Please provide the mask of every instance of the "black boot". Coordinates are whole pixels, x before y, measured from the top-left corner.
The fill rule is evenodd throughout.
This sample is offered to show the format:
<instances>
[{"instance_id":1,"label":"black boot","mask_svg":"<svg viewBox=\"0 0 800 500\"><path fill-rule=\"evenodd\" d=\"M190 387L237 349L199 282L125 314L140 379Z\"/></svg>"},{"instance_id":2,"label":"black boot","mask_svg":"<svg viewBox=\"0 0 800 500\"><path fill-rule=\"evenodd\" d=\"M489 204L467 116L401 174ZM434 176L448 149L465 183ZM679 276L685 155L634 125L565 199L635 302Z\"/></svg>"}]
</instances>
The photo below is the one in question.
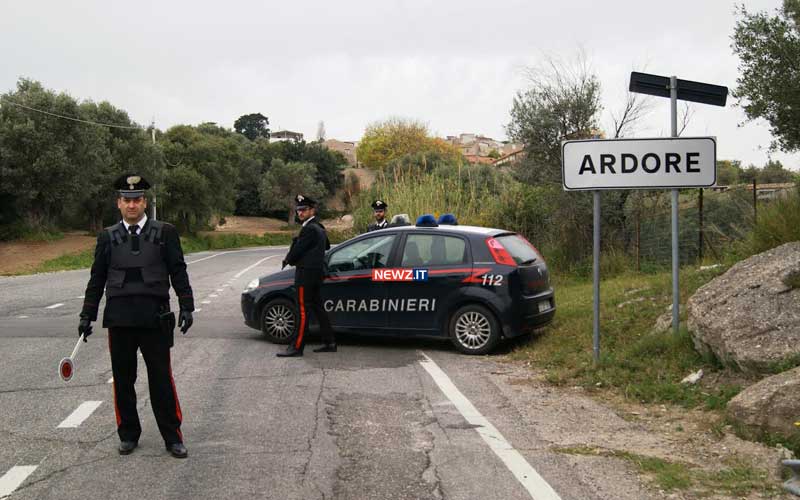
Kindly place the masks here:
<instances>
[{"instance_id":1,"label":"black boot","mask_svg":"<svg viewBox=\"0 0 800 500\"><path fill-rule=\"evenodd\" d=\"M133 452L133 451L138 445L137 441L121 441L119 445L118 450L120 455L128 455Z\"/></svg>"},{"instance_id":2,"label":"black boot","mask_svg":"<svg viewBox=\"0 0 800 500\"><path fill-rule=\"evenodd\" d=\"M329 344L327 343L320 347L313 350L315 352L337 352L337 346L334 342Z\"/></svg>"},{"instance_id":3,"label":"black boot","mask_svg":"<svg viewBox=\"0 0 800 500\"><path fill-rule=\"evenodd\" d=\"M286 351L276 353L276 357L303 357L303 349L296 349L294 345L290 345Z\"/></svg>"}]
</instances>

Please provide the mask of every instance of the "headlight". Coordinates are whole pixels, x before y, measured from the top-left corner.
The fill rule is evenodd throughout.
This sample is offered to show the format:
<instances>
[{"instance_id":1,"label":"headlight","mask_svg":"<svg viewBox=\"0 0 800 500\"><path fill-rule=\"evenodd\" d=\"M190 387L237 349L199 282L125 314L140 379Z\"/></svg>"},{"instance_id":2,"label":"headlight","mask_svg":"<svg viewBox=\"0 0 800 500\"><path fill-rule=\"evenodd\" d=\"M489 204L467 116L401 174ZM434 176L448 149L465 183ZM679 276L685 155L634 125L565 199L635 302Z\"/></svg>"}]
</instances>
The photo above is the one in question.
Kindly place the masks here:
<instances>
[{"instance_id":1,"label":"headlight","mask_svg":"<svg viewBox=\"0 0 800 500\"><path fill-rule=\"evenodd\" d=\"M259 284L259 279L257 278L248 283L248 284L242 293L246 293L258 288Z\"/></svg>"}]
</instances>

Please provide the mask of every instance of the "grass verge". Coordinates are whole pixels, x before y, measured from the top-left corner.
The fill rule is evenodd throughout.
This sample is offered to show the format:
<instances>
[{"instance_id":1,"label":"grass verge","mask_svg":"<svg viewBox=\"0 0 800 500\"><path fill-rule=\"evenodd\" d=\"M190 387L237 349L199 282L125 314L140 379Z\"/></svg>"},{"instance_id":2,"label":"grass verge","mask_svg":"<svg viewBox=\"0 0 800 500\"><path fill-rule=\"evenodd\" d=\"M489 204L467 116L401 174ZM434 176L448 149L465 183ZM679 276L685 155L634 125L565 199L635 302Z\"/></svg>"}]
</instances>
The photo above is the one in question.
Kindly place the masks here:
<instances>
[{"instance_id":1,"label":"grass verge","mask_svg":"<svg viewBox=\"0 0 800 500\"><path fill-rule=\"evenodd\" d=\"M630 400L642 403L671 403L689 408L698 407L713 410L721 409L741 390L738 385L692 386L679 383L686 375L702 368L707 373L722 369L715 359L698 354L695 350L689 333L683 328L677 336L670 331L658 332L651 331L657 318L667 312L672 300L670 272L653 274L626 274L604 280L601 284L600 313L601 317L600 362L593 363L592 340L592 282L584 279L561 279L554 283L557 311L554 321L544 334L517 348L511 354L512 359L523 360L545 370L547 380L557 385L580 385L591 391L616 390ZM725 271L723 267L703 271L687 267L682 269L680 279L682 304L698 287Z\"/></svg>"},{"instance_id":2,"label":"grass verge","mask_svg":"<svg viewBox=\"0 0 800 500\"><path fill-rule=\"evenodd\" d=\"M616 450L609 450L586 447L573 447L569 448L557 448L553 451L566 454L594 456L615 457L629 462L641 472L651 478L660 489L667 491L693 489L702 496L718 493L740 496L744 496L752 492L767 493L778 493L778 486L770 481L767 471L755 467L740 460L732 459L723 461L723 466L716 470L703 470L685 463L668 461L660 458L647 456Z\"/></svg>"},{"instance_id":3,"label":"grass verge","mask_svg":"<svg viewBox=\"0 0 800 500\"><path fill-rule=\"evenodd\" d=\"M216 235L197 235L180 238L184 253L191 253L203 251L260 246L282 246L291 244L292 234L288 233L266 233L261 236L231 233L223 233ZM94 249L62 255L46 261L32 269L24 271L18 274L31 274L88 268L92 265L94 254ZM354 236L350 231L328 231L329 238L332 244L340 243Z\"/></svg>"}]
</instances>

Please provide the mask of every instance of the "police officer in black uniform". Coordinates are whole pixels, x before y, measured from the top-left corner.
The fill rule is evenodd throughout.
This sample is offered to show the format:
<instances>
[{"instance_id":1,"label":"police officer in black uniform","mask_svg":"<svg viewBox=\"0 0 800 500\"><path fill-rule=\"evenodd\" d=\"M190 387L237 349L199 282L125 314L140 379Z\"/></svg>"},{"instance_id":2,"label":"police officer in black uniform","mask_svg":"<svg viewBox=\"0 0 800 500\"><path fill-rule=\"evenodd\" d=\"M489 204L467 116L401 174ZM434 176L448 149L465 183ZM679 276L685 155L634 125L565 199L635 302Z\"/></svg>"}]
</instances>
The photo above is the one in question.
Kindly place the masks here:
<instances>
[{"instance_id":1,"label":"police officer in black uniform","mask_svg":"<svg viewBox=\"0 0 800 500\"><path fill-rule=\"evenodd\" d=\"M92 332L91 322L97 320L98 306L105 290L107 298L103 316L103 327L108 329L110 354L112 363L114 404L120 442L119 454L128 455L137 447L141 431L134 386L137 376L137 350L141 350L147 369L151 403L160 432L171 455L182 459L188 456L181 431L182 413L175 387L171 366L170 349L173 345L174 313L170 312L170 281L178 296L180 311L178 325L184 334L192 326L193 297L177 229L170 224L149 219L145 213L147 202L145 193L150 184L139 175L122 175L113 185L118 191L117 205L122 215L122 221L107 228L98 235L91 275L86 290L78 330L85 340Z\"/></svg>"},{"instance_id":2,"label":"police officer in black uniform","mask_svg":"<svg viewBox=\"0 0 800 500\"><path fill-rule=\"evenodd\" d=\"M388 227L389 223L386 219L386 210L389 206L381 200L377 200L371 204L374 212L375 222L368 224L367 232L383 229Z\"/></svg>"},{"instance_id":3,"label":"police officer in black uniform","mask_svg":"<svg viewBox=\"0 0 800 500\"><path fill-rule=\"evenodd\" d=\"M289 345L286 351L277 353L278 357L287 357L302 356L308 327L308 312L313 312L319 323L324 345L313 352L336 352L337 348L334 335L326 312L322 306L320 293L323 280L325 251L331 247L324 227L316 218L316 201L304 195L297 195L295 199L297 215L302 222L302 227L298 236L294 239L283 263L284 268L287 264L296 267L295 276L295 285L300 318L298 327L290 339Z\"/></svg>"}]
</instances>

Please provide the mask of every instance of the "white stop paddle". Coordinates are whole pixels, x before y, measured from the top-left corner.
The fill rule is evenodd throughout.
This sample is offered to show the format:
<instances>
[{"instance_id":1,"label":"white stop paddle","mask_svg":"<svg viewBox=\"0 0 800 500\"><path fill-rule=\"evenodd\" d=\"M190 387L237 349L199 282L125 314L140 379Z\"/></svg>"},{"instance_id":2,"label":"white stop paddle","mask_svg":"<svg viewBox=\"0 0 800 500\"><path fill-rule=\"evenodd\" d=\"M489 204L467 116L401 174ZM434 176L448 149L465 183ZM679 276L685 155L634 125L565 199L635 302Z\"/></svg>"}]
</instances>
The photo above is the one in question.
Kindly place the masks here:
<instances>
[{"instance_id":1,"label":"white stop paddle","mask_svg":"<svg viewBox=\"0 0 800 500\"><path fill-rule=\"evenodd\" d=\"M59 375L64 382L67 382L71 380L74 374L75 369L74 360L85 337L80 336L70 356L62 359L59 364Z\"/></svg>"}]
</instances>

